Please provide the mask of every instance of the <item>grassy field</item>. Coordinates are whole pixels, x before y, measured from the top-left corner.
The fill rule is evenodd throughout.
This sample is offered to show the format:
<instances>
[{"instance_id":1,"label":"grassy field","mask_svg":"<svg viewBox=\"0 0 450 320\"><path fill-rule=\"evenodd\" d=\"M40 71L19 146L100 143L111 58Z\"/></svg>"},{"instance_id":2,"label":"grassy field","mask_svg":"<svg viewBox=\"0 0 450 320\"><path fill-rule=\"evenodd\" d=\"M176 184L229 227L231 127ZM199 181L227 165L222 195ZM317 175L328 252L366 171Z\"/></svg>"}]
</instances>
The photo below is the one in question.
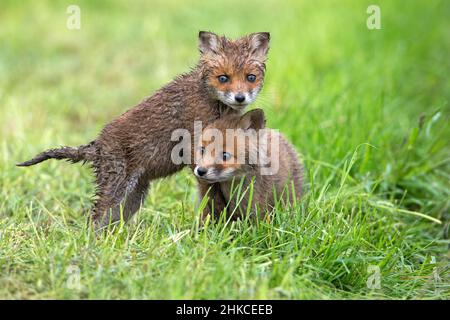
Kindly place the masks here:
<instances>
[{"instance_id":1,"label":"grassy field","mask_svg":"<svg viewBox=\"0 0 450 320\"><path fill-rule=\"evenodd\" d=\"M450 299L449 259L450 177L450 57L450 2L445 0L406 1L166 1L144 2L76 1L81 9L81 30L66 29L68 1L1 1L0 10L0 298L13 299L81 298L264 299ZM189 170L153 183L149 197L140 213L131 221L97 238L85 225L93 190L91 168L52 161L24 170L13 165L44 149L61 145L78 145L93 140L102 126L196 63L198 30L208 30L234 37L256 31L270 31L272 36L265 87L255 106L265 108L269 126L283 132L304 156L309 188L299 206L289 212L280 208L272 220L210 225L202 231L198 227L196 182ZM380 6L382 30L367 30L367 6L375 2Z\"/></svg>"}]
</instances>

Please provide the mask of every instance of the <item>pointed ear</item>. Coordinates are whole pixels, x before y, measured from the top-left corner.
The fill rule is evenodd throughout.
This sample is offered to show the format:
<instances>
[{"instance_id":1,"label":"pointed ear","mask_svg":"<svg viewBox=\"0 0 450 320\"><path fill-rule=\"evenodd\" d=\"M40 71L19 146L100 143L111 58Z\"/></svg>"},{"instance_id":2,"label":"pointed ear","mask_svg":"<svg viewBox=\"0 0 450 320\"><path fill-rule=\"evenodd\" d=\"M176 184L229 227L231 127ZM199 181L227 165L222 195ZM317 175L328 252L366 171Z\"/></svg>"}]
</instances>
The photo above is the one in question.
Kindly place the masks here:
<instances>
[{"instance_id":1,"label":"pointed ear","mask_svg":"<svg viewBox=\"0 0 450 320\"><path fill-rule=\"evenodd\" d=\"M269 32L260 32L258 33L253 33L248 36L250 47L252 54L258 58L263 61L266 59L269 48L270 34Z\"/></svg>"},{"instance_id":2,"label":"pointed ear","mask_svg":"<svg viewBox=\"0 0 450 320\"><path fill-rule=\"evenodd\" d=\"M254 109L244 114L241 118L239 122L239 127L245 130L249 129L260 130L258 129L263 129L265 126L265 121L266 123L264 112L262 109Z\"/></svg>"},{"instance_id":3,"label":"pointed ear","mask_svg":"<svg viewBox=\"0 0 450 320\"><path fill-rule=\"evenodd\" d=\"M204 31L200 31L199 34L199 49L202 54L210 52L211 53L216 53L219 51L220 41L220 37L217 35L211 32Z\"/></svg>"}]
</instances>

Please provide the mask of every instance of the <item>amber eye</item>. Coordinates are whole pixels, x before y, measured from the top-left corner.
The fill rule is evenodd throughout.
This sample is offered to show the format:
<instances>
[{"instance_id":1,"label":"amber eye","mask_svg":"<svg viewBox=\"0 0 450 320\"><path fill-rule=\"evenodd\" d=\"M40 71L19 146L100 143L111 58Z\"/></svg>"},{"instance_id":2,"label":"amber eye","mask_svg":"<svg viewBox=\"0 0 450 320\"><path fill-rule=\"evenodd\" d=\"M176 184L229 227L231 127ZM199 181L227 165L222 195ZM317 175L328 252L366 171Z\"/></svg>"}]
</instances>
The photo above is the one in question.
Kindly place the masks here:
<instances>
[{"instance_id":1,"label":"amber eye","mask_svg":"<svg viewBox=\"0 0 450 320\"><path fill-rule=\"evenodd\" d=\"M223 152L223 161L227 161L231 158L231 154L228 152Z\"/></svg>"},{"instance_id":2,"label":"amber eye","mask_svg":"<svg viewBox=\"0 0 450 320\"><path fill-rule=\"evenodd\" d=\"M219 77L218 75L218 79L220 83L224 83L228 82L229 79L228 76L224 75L220 75Z\"/></svg>"},{"instance_id":3,"label":"amber eye","mask_svg":"<svg viewBox=\"0 0 450 320\"><path fill-rule=\"evenodd\" d=\"M256 76L252 74L248 74L250 75L247 75L247 80L250 82L254 82L256 80Z\"/></svg>"},{"instance_id":4,"label":"amber eye","mask_svg":"<svg viewBox=\"0 0 450 320\"><path fill-rule=\"evenodd\" d=\"M205 149L202 145L200 148L200 154L203 156L205 152Z\"/></svg>"}]
</instances>

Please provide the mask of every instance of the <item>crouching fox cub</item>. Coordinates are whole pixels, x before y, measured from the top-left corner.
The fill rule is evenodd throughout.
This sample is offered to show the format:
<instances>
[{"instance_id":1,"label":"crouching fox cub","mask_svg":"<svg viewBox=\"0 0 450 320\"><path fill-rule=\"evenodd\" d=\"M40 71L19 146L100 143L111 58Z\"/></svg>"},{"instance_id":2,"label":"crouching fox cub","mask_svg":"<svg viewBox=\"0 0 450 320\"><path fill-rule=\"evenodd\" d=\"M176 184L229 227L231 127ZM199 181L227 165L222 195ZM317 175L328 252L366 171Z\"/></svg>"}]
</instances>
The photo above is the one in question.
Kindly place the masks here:
<instances>
[{"instance_id":1,"label":"crouching fox cub","mask_svg":"<svg viewBox=\"0 0 450 320\"><path fill-rule=\"evenodd\" d=\"M275 206L276 201L292 204L300 198L302 192L303 168L293 147L283 136L274 130L265 129L265 119L264 112L260 109L255 109L243 115L230 114L217 120L204 129L199 140L196 153L196 165L192 168L199 184L200 197L209 197L203 213L203 219L209 214L213 214L216 218L224 209L228 218L234 219L241 218L248 212L253 215L258 211L261 216Z\"/></svg>"}]
</instances>

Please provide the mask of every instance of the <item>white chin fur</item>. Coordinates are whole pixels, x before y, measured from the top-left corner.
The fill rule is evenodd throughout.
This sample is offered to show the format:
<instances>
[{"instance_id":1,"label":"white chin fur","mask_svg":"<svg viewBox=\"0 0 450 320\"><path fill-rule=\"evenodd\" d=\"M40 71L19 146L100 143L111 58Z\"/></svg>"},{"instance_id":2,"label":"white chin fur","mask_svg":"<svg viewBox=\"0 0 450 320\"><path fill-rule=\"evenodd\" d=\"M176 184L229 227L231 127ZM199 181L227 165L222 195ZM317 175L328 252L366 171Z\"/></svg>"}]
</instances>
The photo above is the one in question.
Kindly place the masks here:
<instances>
[{"instance_id":1,"label":"white chin fur","mask_svg":"<svg viewBox=\"0 0 450 320\"><path fill-rule=\"evenodd\" d=\"M236 102L234 93L226 93L219 91L217 91L217 97L220 101L233 109L237 110L241 110L243 109L254 101L256 95L247 93L248 92L244 93L245 97L245 100L241 103Z\"/></svg>"},{"instance_id":2,"label":"white chin fur","mask_svg":"<svg viewBox=\"0 0 450 320\"><path fill-rule=\"evenodd\" d=\"M229 104L222 101L224 103L231 108L235 110L239 110L238 111L242 110L246 107L247 107L248 104Z\"/></svg>"}]
</instances>

